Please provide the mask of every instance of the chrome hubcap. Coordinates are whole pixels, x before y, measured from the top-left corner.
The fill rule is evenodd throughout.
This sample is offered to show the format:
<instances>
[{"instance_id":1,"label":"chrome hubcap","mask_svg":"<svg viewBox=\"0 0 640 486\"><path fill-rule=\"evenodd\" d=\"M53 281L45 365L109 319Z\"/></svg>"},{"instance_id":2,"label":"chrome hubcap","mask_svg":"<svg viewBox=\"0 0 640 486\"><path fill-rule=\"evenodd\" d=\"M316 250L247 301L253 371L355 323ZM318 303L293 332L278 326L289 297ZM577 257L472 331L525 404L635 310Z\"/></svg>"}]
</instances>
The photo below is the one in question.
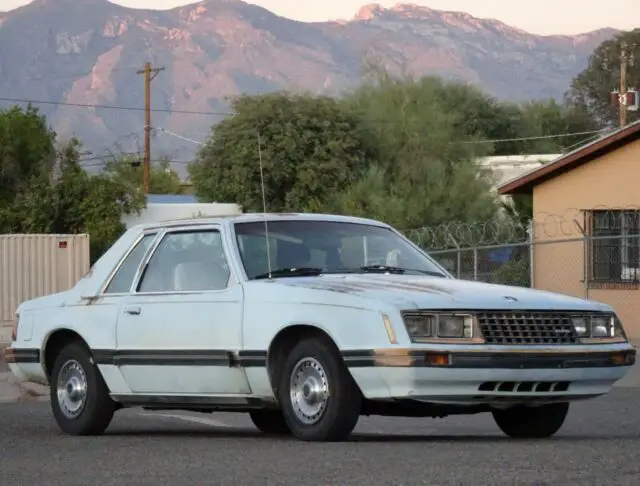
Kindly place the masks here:
<instances>
[{"instance_id":1,"label":"chrome hubcap","mask_svg":"<svg viewBox=\"0 0 640 486\"><path fill-rule=\"evenodd\" d=\"M57 399L62 413L68 418L73 419L78 417L83 410L86 402L87 388L87 382L85 373L80 363L74 360L68 360L62 367L58 376L57 385Z\"/></svg>"},{"instance_id":2,"label":"chrome hubcap","mask_svg":"<svg viewBox=\"0 0 640 486\"><path fill-rule=\"evenodd\" d=\"M329 387L326 373L320 362L313 358L304 358L297 363L292 372L290 380L290 397L294 412L297 418L302 422L309 425L317 423L321 418L325 410L329 396Z\"/></svg>"}]
</instances>

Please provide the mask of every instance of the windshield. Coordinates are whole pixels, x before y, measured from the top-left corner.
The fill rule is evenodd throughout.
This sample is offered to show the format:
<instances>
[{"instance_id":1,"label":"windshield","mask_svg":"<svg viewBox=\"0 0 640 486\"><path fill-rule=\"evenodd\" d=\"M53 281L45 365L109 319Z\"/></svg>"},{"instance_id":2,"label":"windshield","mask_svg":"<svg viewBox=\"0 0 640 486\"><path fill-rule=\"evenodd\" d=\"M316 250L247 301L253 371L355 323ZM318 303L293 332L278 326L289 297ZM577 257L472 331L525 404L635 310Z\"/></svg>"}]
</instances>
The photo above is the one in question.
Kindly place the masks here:
<instances>
[{"instance_id":1,"label":"windshield","mask_svg":"<svg viewBox=\"0 0 640 486\"><path fill-rule=\"evenodd\" d=\"M383 227L365 224L314 220L299 221L268 221L269 245L272 275L277 276L288 276L313 275L321 273L348 273L389 272L407 274L421 274L445 276L440 268L431 260L393 231ZM235 232L242 262L249 279L264 278L269 275L264 222L235 223Z\"/></svg>"}]
</instances>

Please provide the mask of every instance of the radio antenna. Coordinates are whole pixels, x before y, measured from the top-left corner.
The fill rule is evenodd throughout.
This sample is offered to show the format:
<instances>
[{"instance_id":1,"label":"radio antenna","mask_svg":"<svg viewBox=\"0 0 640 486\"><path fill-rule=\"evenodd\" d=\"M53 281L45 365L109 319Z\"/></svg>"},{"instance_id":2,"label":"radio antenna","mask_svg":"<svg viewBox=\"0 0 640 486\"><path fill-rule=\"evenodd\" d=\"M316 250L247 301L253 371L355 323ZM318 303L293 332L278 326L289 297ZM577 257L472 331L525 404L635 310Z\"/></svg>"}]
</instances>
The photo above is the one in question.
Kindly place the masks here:
<instances>
[{"instance_id":1,"label":"radio antenna","mask_svg":"<svg viewBox=\"0 0 640 486\"><path fill-rule=\"evenodd\" d=\"M272 270L270 254L269 239L268 225L267 218L267 210L265 190L264 181L263 166L261 146L261 138L259 130L257 133L258 145L259 165L260 169L261 189L261 193L262 197L264 218L265 234L265 239L267 256L268 274L268 278L271 279L272 277Z\"/></svg>"}]
</instances>

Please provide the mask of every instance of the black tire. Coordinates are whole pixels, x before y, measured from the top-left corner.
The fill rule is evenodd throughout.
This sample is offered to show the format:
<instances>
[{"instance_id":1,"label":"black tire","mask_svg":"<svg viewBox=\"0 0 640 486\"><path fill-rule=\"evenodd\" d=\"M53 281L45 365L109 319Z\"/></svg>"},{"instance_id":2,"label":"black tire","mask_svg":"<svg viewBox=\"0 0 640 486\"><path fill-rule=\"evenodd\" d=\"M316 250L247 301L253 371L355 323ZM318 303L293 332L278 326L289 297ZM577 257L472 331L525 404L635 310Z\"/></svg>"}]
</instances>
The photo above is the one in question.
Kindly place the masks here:
<instances>
[{"instance_id":1,"label":"black tire","mask_svg":"<svg viewBox=\"0 0 640 486\"><path fill-rule=\"evenodd\" d=\"M254 410L249 412L250 417L254 425L263 433L271 435L291 435L291 432L283 416L282 412L270 410Z\"/></svg>"},{"instance_id":2,"label":"black tire","mask_svg":"<svg viewBox=\"0 0 640 486\"><path fill-rule=\"evenodd\" d=\"M534 439L551 437L560 430L567 416L569 408L569 402L549 404L537 407L517 406L504 410L496 410L492 411L494 419L499 428L508 436L513 438Z\"/></svg>"},{"instance_id":3,"label":"black tire","mask_svg":"<svg viewBox=\"0 0 640 486\"><path fill-rule=\"evenodd\" d=\"M92 359L86 346L78 342L74 342L67 345L61 350L54 363L50 379L51 399L51 406L54 417L62 431L71 435L98 435L103 433L109 425L116 409L116 404L110 397L108 388L96 365L92 363ZM75 416L70 416L65 412L66 408L62 405L57 392L61 371L69 365L74 366L77 373L84 374L86 382L86 393L83 405Z\"/></svg>"},{"instance_id":4,"label":"black tire","mask_svg":"<svg viewBox=\"0 0 640 486\"><path fill-rule=\"evenodd\" d=\"M293 436L303 441L341 441L347 439L358 422L362 406L362 396L358 387L346 367L334 344L327 339L317 338L308 338L297 343L287 357L283 367L278 386L278 398L283 412L284 418ZM324 370L323 378L328 385L328 397L321 412L318 413L313 423L307 423L298 416L294 408L290 392L290 382L294 369L301 361L306 359L316 360Z\"/></svg>"}]
</instances>

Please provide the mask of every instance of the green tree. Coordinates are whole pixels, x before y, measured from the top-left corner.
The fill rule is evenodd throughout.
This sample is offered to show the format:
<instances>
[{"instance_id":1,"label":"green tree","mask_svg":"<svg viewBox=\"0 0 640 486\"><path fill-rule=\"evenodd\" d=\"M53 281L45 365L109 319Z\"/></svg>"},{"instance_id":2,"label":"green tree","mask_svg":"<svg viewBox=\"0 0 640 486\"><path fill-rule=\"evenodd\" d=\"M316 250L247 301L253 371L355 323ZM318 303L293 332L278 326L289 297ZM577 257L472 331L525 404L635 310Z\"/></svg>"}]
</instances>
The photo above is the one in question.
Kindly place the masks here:
<instances>
[{"instance_id":1,"label":"green tree","mask_svg":"<svg viewBox=\"0 0 640 486\"><path fill-rule=\"evenodd\" d=\"M276 93L256 96L241 96L232 102L233 116L227 118L217 125L189 168L190 176L199 199L209 201L228 201L240 204L245 210L262 211L260 164L262 158L266 201L268 211L320 211L332 195L356 181L372 155L367 136L361 129L359 118L342 106L340 102L331 98L299 94Z\"/></svg>"},{"instance_id":2,"label":"green tree","mask_svg":"<svg viewBox=\"0 0 640 486\"><path fill-rule=\"evenodd\" d=\"M457 82L448 82L436 77L426 77L420 81L424 89L428 89L443 107L455 117L454 127L456 131L463 136L479 138L486 151L492 155L510 155L559 152L563 149L585 140L590 135L579 135L574 137L556 136L571 133L579 133L596 130L597 126L589 115L573 107L566 107L551 99L518 104L499 100L477 87Z\"/></svg>"},{"instance_id":3,"label":"green tree","mask_svg":"<svg viewBox=\"0 0 640 486\"><path fill-rule=\"evenodd\" d=\"M596 136L596 133L587 133L597 131L598 127L594 119L576 107L563 105L552 99L526 102L521 105L521 114L522 120L520 124L521 129L519 137L529 139L517 142L520 151L516 153L530 154L559 153L577 146ZM565 136L573 133L579 134L572 136Z\"/></svg>"},{"instance_id":4,"label":"green tree","mask_svg":"<svg viewBox=\"0 0 640 486\"><path fill-rule=\"evenodd\" d=\"M626 46L630 59L635 60L628 66L627 75L628 86L632 88L640 88L640 27L631 31L622 33L600 44L590 57L588 67L573 79L570 89L566 94L567 102L579 112L587 113L601 126L618 125L619 119L619 110L611 101L611 93L620 86L620 59L623 42ZM629 112L628 123L640 118L640 112Z\"/></svg>"},{"instance_id":5,"label":"green tree","mask_svg":"<svg viewBox=\"0 0 640 486\"><path fill-rule=\"evenodd\" d=\"M128 187L142 189L143 183L143 168L136 157L124 155L118 158L114 158L108 161L106 165L106 171L117 181ZM150 169L150 193L155 194L182 194L183 190L181 180L177 172L171 169L171 164L169 159L164 159L157 165L152 165Z\"/></svg>"},{"instance_id":6,"label":"green tree","mask_svg":"<svg viewBox=\"0 0 640 486\"><path fill-rule=\"evenodd\" d=\"M9 109L0 110L0 204L5 204L12 201L16 195L30 183L32 178L40 174L50 172L55 155L54 143L56 135L47 125L45 117L40 114L37 109L29 106L25 109L17 106Z\"/></svg>"},{"instance_id":7,"label":"green tree","mask_svg":"<svg viewBox=\"0 0 640 486\"><path fill-rule=\"evenodd\" d=\"M18 194L10 205L4 206L0 223L4 232L89 234L91 238L91 255L94 262L122 233L125 227L121 222L122 215L138 211L144 206L144 194L136 187L126 184L109 172L91 176L81 167L79 151L81 145L78 140L73 140L58 148L55 167L50 173L43 173L32 179L30 184Z\"/></svg>"},{"instance_id":8,"label":"green tree","mask_svg":"<svg viewBox=\"0 0 640 486\"><path fill-rule=\"evenodd\" d=\"M479 88L465 83L455 82L447 82L438 77L422 78L422 84L429 85L435 99L455 117L454 126L457 132L463 136L480 138L484 146L482 152L486 152L492 155L510 155L522 153L521 143L514 139L522 137L526 129L521 106L515 103L500 101ZM496 144L485 143L486 140L513 140Z\"/></svg>"},{"instance_id":9,"label":"green tree","mask_svg":"<svg viewBox=\"0 0 640 486\"><path fill-rule=\"evenodd\" d=\"M492 147L479 143L471 133L478 130L464 114L452 108L452 100L459 99L456 95L443 96L448 84L436 78L395 78L379 70L372 81L360 87L344 99L345 105L359 116L376 145L377 160L375 165L371 166L365 176L335 197L330 207L336 211L382 219L401 229L408 229L454 221L475 221L488 219L497 213L498 203L491 190L493 181L490 175L476 164L476 158L489 154ZM451 90L464 93L459 84L451 83ZM475 105L473 109L483 112L484 107Z\"/></svg>"}]
</instances>

